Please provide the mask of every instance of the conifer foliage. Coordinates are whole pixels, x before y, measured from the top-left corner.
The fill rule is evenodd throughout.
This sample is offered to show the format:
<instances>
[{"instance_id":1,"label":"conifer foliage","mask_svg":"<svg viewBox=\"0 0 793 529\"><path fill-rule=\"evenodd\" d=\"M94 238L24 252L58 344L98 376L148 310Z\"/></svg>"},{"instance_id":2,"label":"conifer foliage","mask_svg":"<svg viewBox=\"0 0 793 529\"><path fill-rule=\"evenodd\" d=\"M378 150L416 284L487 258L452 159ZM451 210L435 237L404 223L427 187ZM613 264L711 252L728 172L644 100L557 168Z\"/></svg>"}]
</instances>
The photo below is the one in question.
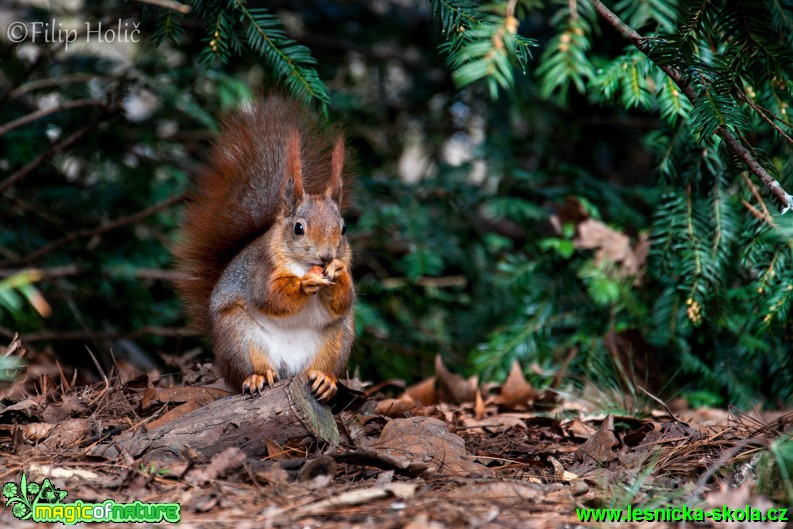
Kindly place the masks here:
<instances>
[{"instance_id":1,"label":"conifer foliage","mask_svg":"<svg viewBox=\"0 0 793 529\"><path fill-rule=\"evenodd\" d=\"M599 104L611 104L660 116L659 128L646 137L656 155L658 184L662 193L650 228L651 252L648 271L657 292L643 287L646 307L635 307L637 287L619 281L585 259L579 267L580 290L596 304L611 308L606 327L614 329L643 328L643 335L656 346L674 351L682 358L682 369L729 391L734 398L747 403L752 397L751 388L770 373L768 384L789 400L792 382L789 314L793 297L791 214L793 198L784 190L792 185L793 139L789 116L793 83L793 3L786 1L741 0L659 1L619 1L611 9L598 0L562 1L555 15L556 33L547 43L535 71L543 97L563 102L573 89ZM486 368L496 359L542 358L542 350L602 347L584 330L592 317L568 302L577 300L560 280L535 270L527 291L522 314L481 348L479 359ZM628 45L614 57L595 50L597 41L616 29ZM507 275L519 279L531 258L508 264ZM555 290L539 293L536 284L558 284L566 295L547 301ZM475 81L457 76L462 85ZM465 60L464 52L451 67Z\"/></svg>"},{"instance_id":2,"label":"conifer foliage","mask_svg":"<svg viewBox=\"0 0 793 529\"><path fill-rule=\"evenodd\" d=\"M328 89L319 77L315 69L316 61L307 47L288 37L280 20L265 7L250 7L245 0L196 0L192 3L191 16L206 24L206 34L203 40L205 45L200 55L201 61L208 62L215 60L226 63L233 56L239 56L248 51L253 51L265 59L271 71L289 90L299 100L318 103L324 111L329 100ZM183 37L183 18L178 11L148 7L147 16L155 20L154 39L157 44L167 39L179 44Z\"/></svg>"},{"instance_id":3,"label":"conifer foliage","mask_svg":"<svg viewBox=\"0 0 793 529\"><path fill-rule=\"evenodd\" d=\"M482 378L503 378L517 359L537 386L631 372L639 380L658 373L624 359L645 353L679 375L673 384L701 403L789 403L793 398L793 212L789 211L793 186L793 0L421 0L417 2L204 0L121 2L101 0L85 13L71 13L58 3L14 4L15 13L41 23L65 16L92 22L142 13L146 50L121 60L76 47L63 54L42 41L14 44L0 39L0 82L1 165L10 172L0 183L0 317L0 334L47 337L84 335L91 337L146 335L146 349L180 349L184 322L168 281L170 245L178 218L177 208L221 115L257 90L275 85L344 124L352 149L360 155L356 206L347 220L356 254L357 348L352 363L370 378L425 377L437 352L461 361Z\"/></svg>"}]
</instances>

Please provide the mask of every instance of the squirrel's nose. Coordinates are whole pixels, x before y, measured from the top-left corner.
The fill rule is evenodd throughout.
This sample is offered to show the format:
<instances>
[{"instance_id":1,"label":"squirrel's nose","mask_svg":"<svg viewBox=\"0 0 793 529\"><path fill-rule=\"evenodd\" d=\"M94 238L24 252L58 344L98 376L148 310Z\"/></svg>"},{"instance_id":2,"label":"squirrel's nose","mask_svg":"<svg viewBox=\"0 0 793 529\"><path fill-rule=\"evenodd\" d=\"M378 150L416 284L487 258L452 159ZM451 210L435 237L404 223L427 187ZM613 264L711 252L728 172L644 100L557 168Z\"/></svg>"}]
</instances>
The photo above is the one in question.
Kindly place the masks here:
<instances>
[{"instance_id":1,"label":"squirrel's nose","mask_svg":"<svg viewBox=\"0 0 793 529\"><path fill-rule=\"evenodd\" d=\"M322 264L326 265L330 263L334 258L334 257L331 252L327 252L319 255L319 259L321 260Z\"/></svg>"}]
</instances>

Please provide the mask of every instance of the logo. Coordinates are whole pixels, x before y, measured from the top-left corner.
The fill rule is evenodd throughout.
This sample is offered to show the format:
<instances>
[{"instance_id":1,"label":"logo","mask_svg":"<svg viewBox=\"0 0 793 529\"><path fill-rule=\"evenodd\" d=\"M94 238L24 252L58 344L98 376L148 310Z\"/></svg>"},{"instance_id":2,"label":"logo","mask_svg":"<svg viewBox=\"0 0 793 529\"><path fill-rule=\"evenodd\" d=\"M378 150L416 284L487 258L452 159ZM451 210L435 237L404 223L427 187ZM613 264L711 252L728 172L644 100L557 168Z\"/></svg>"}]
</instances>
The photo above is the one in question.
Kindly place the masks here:
<instances>
[{"instance_id":1,"label":"logo","mask_svg":"<svg viewBox=\"0 0 793 529\"><path fill-rule=\"evenodd\" d=\"M45 478L42 483L28 482L26 474L23 472L19 483L9 481L3 485L2 490L6 508L11 508L13 515L20 520L31 520L37 522L56 522L70 525L86 522L146 522L151 523L180 521L180 503L144 503L137 500L131 503L117 503L109 498L100 503L91 503L78 500L71 503L62 502L67 495L67 491L55 488L49 479Z\"/></svg>"}]
</instances>

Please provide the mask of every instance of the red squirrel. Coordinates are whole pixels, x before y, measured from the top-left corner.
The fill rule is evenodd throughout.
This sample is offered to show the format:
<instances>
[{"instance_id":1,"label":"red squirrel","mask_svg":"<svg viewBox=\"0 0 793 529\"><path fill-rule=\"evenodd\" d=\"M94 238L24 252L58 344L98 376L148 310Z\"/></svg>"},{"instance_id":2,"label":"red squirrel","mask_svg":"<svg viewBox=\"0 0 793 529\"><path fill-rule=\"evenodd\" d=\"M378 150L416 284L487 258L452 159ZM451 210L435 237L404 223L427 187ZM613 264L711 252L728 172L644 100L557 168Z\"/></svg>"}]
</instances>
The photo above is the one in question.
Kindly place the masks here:
<instances>
[{"instance_id":1,"label":"red squirrel","mask_svg":"<svg viewBox=\"0 0 793 529\"><path fill-rule=\"evenodd\" d=\"M181 236L174 253L181 273L176 285L194 323L212 339L217 367L231 389L254 395L281 378L306 374L319 401L328 401L336 392L336 377L345 369L354 336L353 307L355 292L350 270L352 255L342 214L350 177L345 170L344 138L338 131L323 127L319 118L292 100L276 95L259 99L223 120L222 128L209 153L208 163L197 178L195 191L185 207Z\"/></svg>"}]
</instances>

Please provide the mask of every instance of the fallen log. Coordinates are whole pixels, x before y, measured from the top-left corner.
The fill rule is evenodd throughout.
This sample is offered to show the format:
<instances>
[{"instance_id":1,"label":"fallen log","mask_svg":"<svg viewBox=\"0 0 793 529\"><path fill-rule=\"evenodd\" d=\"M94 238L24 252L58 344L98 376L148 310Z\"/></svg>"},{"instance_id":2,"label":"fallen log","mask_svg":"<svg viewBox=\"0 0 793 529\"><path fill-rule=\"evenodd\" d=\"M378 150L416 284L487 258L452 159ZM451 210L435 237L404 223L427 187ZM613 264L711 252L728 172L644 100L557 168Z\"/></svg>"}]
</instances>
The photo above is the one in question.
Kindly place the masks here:
<instances>
[{"instance_id":1,"label":"fallen log","mask_svg":"<svg viewBox=\"0 0 793 529\"><path fill-rule=\"evenodd\" d=\"M267 442L282 447L287 445L291 448L308 448L317 443L335 446L339 445L339 432L330 409L315 400L304 375L278 382L258 396L238 395L222 398L149 431L142 428L126 431L110 442L95 446L90 451L91 455L115 459L127 454L133 458L166 463L181 461L207 460L228 447L238 447L250 457L264 456L268 454Z\"/></svg>"}]
</instances>

